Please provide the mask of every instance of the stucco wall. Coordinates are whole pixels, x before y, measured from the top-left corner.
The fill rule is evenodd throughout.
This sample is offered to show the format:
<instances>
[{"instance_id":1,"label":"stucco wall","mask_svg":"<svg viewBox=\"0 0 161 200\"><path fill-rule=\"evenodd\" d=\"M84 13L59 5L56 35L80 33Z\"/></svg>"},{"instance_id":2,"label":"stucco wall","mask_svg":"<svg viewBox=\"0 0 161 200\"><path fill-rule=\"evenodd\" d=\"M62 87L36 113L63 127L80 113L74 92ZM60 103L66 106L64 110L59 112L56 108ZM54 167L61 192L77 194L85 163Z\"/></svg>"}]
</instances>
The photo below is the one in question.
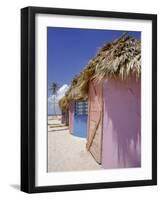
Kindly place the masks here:
<instances>
[{"instance_id":1,"label":"stucco wall","mask_svg":"<svg viewBox=\"0 0 161 200\"><path fill-rule=\"evenodd\" d=\"M140 91L141 87L140 85L140 81L136 81L133 77L129 80L125 81L111 80L104 82L104 111L103 132L103 136L102 159L102 166L105 168L120 168L141 167L141 140L140 142L141 134L141 121L140 123L141 117L141 100Z\"/></svg>"}]
</instances>

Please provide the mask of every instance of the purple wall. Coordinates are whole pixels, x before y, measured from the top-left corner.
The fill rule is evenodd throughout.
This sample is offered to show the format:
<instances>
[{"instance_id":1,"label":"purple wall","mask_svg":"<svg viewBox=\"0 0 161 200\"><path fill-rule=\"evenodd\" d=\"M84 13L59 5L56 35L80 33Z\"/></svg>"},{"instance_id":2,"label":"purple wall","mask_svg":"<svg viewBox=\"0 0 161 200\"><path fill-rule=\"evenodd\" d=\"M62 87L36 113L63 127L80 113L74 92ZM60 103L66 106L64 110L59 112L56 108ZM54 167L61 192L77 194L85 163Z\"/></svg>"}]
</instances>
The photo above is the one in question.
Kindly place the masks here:
<instances>
[{"instance_id":1,"label":"purple wall","mask_svg":"<svg viewBox=\"0 0 161 200\"><path fill-rule=\"evenodd\" d=\"M74 101L71 101L69 107L69 130L71 134L72 134L74 130L73 131L74 127Z\"/></svg>"},{"instance_id":2,"label":"purple wall","mask_svg":"<svg viewBox=\"0 0 161 200\"><path fill-rule=\"evenodd\" d=\"M102 164L103 168L120 168L141 167L141 140L140 142L141 134L141 119L140 115L141 111L141 102L140 89L141 91L140 80L136 81L133 77L129 80L125 81L113 80L109 80L104 82L104 112L103 135L102 158Z\"/></svg>"}]
</instances>

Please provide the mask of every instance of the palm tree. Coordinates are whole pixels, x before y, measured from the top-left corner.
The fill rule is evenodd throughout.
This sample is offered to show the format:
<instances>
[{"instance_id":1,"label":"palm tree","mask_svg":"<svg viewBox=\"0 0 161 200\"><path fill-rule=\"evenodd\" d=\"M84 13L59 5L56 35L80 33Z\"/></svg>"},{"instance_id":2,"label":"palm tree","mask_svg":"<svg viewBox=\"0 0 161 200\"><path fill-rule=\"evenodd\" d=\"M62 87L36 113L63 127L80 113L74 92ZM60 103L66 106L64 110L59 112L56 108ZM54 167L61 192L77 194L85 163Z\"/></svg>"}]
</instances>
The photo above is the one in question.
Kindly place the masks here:
<instances>
[{"instance_id":1,"label":"palm tree","mask_svg":"<svg viewBox=\"0 0 161 200\"><path fill-rule=\"evenodd\" d=\"M54 115L56 115L56 111L55 104L56 104L55 99L56 101L55 97L56 91L57 93L58 86L56 82L52 82L50 87L49 90L50 90L52 95L53 95L54 99L54 103L53 101L54 106L53 107L54 111Z\"/></svg>"}]
</instances>

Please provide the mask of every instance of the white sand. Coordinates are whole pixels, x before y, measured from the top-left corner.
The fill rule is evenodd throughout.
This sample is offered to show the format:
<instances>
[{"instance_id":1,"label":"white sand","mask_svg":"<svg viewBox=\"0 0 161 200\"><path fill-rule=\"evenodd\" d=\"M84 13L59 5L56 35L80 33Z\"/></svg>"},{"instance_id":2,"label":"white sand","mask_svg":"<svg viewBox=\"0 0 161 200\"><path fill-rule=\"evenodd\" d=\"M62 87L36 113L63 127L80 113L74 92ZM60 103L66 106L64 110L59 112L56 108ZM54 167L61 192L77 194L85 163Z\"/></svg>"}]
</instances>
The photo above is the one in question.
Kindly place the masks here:
<instances>
[{"instance_id":1,"label":"white sand","mask_svg":"<svg viewBox=\"0 0 161 200\"><path fill-rule=\"evenodd\" d=\"M69 131L68 127L61 124L59 120L54 119L50 118L48 121L48 172L61 171L65 171L86 170L92 170L101 169L101 165L98 164L94 159L91 154L87 151L85 146L86 144L86 139L74 136L69 133Z\"/></svg>"}]
</instances>

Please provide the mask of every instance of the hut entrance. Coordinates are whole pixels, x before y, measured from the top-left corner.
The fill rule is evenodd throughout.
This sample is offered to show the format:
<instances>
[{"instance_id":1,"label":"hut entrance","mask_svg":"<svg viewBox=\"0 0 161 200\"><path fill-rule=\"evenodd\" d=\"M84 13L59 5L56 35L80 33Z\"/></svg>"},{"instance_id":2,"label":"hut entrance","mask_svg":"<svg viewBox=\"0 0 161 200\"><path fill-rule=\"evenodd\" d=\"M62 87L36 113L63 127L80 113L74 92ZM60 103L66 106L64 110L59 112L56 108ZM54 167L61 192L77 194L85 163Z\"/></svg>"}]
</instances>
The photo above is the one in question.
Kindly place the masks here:
<instances>
[{"instance_id":1,"label":"hut entrance","mask_svg":"<svg viewBox=\"0 0 161 200\"><path fill-rule=\"evenodd\" d=\"M75 104L74 120L74 135L80 137L86 138L87 136L87 117L88 109L88 105L87 101L76 101Z\"/></svg>"},{"instance_id":2,"label":"hut entrance","mask_svg":"<svg viewBox=\"0 0 161 200\"><path fill-rule=\"evenodd\" d=\"M102 83L96 83L95 81L91 81L89 85L89 91L88 102L89 106L88 125L88 129L87 146L87 150L89 150L95 159L99 164L101 163L102 151L102 110Z\"/></svg>"}]
</instances>

